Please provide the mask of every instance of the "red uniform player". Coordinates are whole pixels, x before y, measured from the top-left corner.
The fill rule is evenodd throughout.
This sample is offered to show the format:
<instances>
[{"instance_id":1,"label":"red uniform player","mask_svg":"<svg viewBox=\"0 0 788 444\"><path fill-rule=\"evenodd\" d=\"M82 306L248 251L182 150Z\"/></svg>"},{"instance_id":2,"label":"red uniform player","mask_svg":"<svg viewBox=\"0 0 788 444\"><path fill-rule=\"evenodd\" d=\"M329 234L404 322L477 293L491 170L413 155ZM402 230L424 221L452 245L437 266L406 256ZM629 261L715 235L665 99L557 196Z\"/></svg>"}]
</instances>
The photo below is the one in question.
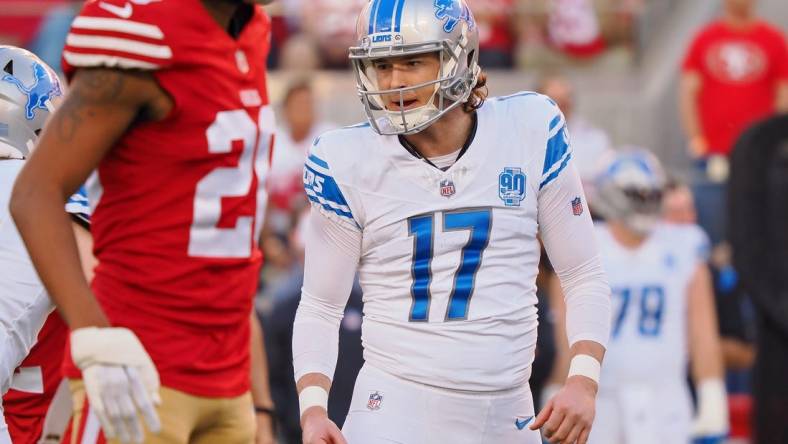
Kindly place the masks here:
<instances>
[{"instance_id":1,"label":"red uniform player","mask_svg":"<svg viewBox=\"0 0 788 444\"><path fill-rule=\"evenodd\" d=\"M80 422L85 395L108 437L116 436L123 441L139 441L142 431L136 419L129 421L139 410L154 433L162 423L159 435L145 434L145 442L248 442L254 430L250 386L250 314L262 257L257 246L266 197L262 183L268 168L274 122L267 95L265 62L269 46L270 21L261 7L244 0L105 0L88 2L74 21L64 49L64 70L73 87L50 129L45 132L33 163L20 176L11 210L45 284L73 330L65 369L76 401L75 421ZM96 168L87 185L94 208L91 227L98 264L90 292L81 282L67 281L43 253L45 232L58 229L56 220L51 227L27 227L27 207L48 205L56 196L39 193L39 167L51 169L57 162L60 172L43 188L68 189ZM145 351L154 363L163 386L159 392L157 378ZM146 409L160 397L164 400L155 412ZM25 176L35 179L37 189L27 189ZM59 258L68 263L68 252Z\"/></svg>"},{"instance_id":2,"label":"red uniform player","mask_svg":"<svg viewBox=\"0 0 788 444\"><path fill-rule=\"evenodd\" d=\"M38 335L37 342L15 373L11 388L3 397L4 414L12 441L16 444L37 444L42 436L44 422L54 398L62 395L58 389L64 381L61 369L63 359L65 342L68 334L68 328L60 316L54 311L47 319ZM58 438L63 431L58 425L64 425L71 416L70 398L66 401L65 408L56 408L49 414L51 422L56 423L55 429L45 442L60 442Z\"/></svg>"}]
</instances>

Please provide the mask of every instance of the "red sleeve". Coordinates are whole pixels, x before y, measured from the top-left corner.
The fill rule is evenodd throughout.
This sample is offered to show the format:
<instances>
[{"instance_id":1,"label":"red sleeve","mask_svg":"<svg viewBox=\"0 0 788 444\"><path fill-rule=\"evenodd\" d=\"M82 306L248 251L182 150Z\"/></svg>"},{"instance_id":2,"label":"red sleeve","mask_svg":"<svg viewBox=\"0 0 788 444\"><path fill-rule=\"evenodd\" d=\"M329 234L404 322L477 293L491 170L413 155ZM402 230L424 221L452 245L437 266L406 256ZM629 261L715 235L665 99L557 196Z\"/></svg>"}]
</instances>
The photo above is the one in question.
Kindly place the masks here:
<instances>
[{"instance_id":1,"label":"red sleeve","mask_svg":"<svg viewBox=\"0 0 788 444\"><path fill-rule=\"evenodd\" d=\"M685 56L681 68L682 72L701 71L703 59L703 53L706 48L705 39L706 31L701 31L695 35Z\"/></svg>"},{"instance_id":2,"label":"red sleeve","mask_svg":"<svg viewBox=\"0 0 788 444\"><path fill-rule=\"evenodd\" d=\"M99 1L88 1L79 15L72 24L63 53L63 72L70 78L76 69L90 67L104 67L126 69L156 70L166 67L172 62L173 52L165 37L164 32L157 22L157 17L166 16L165 11L157 10L168 2L158 2L143 4L121 0L103 0Z\"/></svg>"}]
</instances>

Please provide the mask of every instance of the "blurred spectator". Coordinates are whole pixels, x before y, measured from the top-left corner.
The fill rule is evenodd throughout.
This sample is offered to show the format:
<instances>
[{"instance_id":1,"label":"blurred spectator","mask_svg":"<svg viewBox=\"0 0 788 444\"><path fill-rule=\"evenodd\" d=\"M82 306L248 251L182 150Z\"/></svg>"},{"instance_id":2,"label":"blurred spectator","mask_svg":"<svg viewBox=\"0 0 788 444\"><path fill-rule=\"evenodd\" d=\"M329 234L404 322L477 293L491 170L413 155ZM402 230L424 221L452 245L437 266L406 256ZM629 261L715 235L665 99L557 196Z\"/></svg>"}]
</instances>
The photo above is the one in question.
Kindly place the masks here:
<instances>
[{"instance_id":1,"label":"blurred spectator","mask_svg":"<svg viewBox=\"0 0 788 444\"><path fill-rule=\"evenodd\" d=\"M73 0L54 7L47 12L42 21L29 47L31 51L37 55L50 66L61 72L61 58L67 35L70 29L72 22L80 10L84 2L80 0Z\"/></svg>"},{"instance_id":2,"label":"blurred spectator","mask_svg":"<svg viewBox=\"0 0 788 444\"><path fill-rule=\"evenodd\" d=\"M320 68L321 59L317 46L310 36L303 34L297 34L287 39L281 47L277 68L288 71L297 71L306 72L315 70Z\"/></svg>"},{"instance_id":3,"label":"blurred spectator","mask_svg":"<svg viewBox=\"0 0 788 444\"><path fill-rule=\"evenodd\" d=\"M267 181L270 200L269 210L271 214L271 229L278 234L285 234L291 224L289 220L292 211L301 206L305 200L303 189L303 169L308 149L316 138L332 127L319 121L311 81L305 78L293 81L286 89L282 104L271 168Z\"/></svg>"},{"instance_id":4,"label":"blurred spectator","mask_svg":"<svg viewBox=\"0 0 788 444\"><path fill-rule=\"evenodd\" d=\"M740 274L742 285L753 302L757 321L757 352L753 374L753 391L755 399L755 433L758 444L785 444L788 440L788 384L784 384L788 371L788 229L788 208L785 204L788 186L788 115L780 115L761 122L746 131L737 142L731 154L730 207L727 215L730 220L730 236L735 267Z\"/></svg>"},{"instance_id":5,"label":"blurred spectator","mask_svg":"<svg viewBox=\"0 0 788 444\"><path fill-rule=\"evenodd\" d=\"M538 92L546 95L555 101L564 114L572 141L574 163L583 182L584 186L590 186L593 181L599 159L612 150L610 140L604 130L596 127L575 112L575 98L574 87L567 77L559 75L547 75L540 80L538 86Z\"/></svg>"},{"instance_id":6,"label":"blurred spectator","mask_svg":"<svg viewBox=\"0 0 788 444\"><path fill-rule=\"evenodd\" d=\"M663 198L663 215L664 219L672 223L681 224L693 224L697 223L697 212L695 208L694 198L689 187L677 181L671 181L666 187L665 194Z\"/></svg>"},{"instance_id":7,"label":"blurred spectator","mask_svg":"<svg viewBox=\"0 0 788 444\"><path fill-rule=\"evenodd\" d=\"M349 66L348 53L347 49L356 43L356 21L360 10L364 7L368 0L312 0L302 2L303 31L310 35L317 44L323 59L323 67L331 69L344 69Z\"/></svg>"},{"instance_id":8,"label":"blurred spectator","mask_svg":"<svg viewBox=\"0 0 788 444\"><path fill-rule=\"evenodd\" d=\"M303 276L303 248L302 233L305 227L307 211L305 212L291 235L293 255L300 259L294 264L288 277L274 289L272 310L263 320L270 373L270 385L280 424L280 436L283 444L294 444L301 443L301 434L298 396L293 375L292 354L292 340L293 324L300 299ZM341 428L349 409L356 377L363 363L361 342L362 302L360 288L356 284L351 293L340 328L339 339L339 355L330 393L328 408L329 418Z\"/></svg>"},{"instance_id":9,"label":"blurred spectator","mask_svg":"<svg viewBox=\"0 0 788 444\"><path fill-rule=\"evenodd\" d=\"M511 68L513 64L513 53L515 42L513 23L515 16L515 0L469 0L469 5L474 14L479 33L480 45L479 64L485 68Z\"/></svg>"},{"instance_id":10,"label":"blurred spectator","mask_svg":"<svg viewBox=\"0 0 788 444\"><path fill-rule=\"evenodd\" d=\"M63 0L0 0L0 44L27 47L31 39L38 28L42 17L45 13L55 5L62 3ZM59 65L59 61L55 65L50 64L53 68Z\"/></svg>"},{"instance_id":11,"label":"blurred spectator","mask_svg":"<svg viewBox=\"0 0 788 444\"><path fill-rule=\"evenodd\" d=\"M605 49L605 43L602 37L599 23L592 0L552 0L549 17L548 33L551 43L566 54L576 57L590 57L598 54Z\"/></svg>"},{"instance_id":12,"label":"blurred spectator","mask_svg":"<svg viewBox=\"0 0 788 444\"><path fill-rule=\"evenodd\" d=\"M693 39L683 62L680 94L681 116L688 140L688 148L692 157L706 157L710 155L727 155L736 139L746 127L778 110L788 112L788 51L784 36L781 31L755 16L755 0L724 0L724 11L722 17L705 26Z\"/></svg>"}]
</instances>

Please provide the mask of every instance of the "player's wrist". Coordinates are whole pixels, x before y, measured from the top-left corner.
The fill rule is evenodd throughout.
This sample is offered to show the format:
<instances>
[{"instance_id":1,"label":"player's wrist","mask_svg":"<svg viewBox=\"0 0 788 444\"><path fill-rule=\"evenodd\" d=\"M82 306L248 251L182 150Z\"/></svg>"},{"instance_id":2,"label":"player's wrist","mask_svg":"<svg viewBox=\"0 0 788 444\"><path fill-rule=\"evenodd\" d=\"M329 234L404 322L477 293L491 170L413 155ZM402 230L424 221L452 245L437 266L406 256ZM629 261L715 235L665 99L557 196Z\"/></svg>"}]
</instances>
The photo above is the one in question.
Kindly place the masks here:
<instances>
[{"instance_id":1,"label":"player's wrist","mask_svg":"<svg viewBox=\"0 0 788 444\"><path fill-rule=\"evenodd\" d=\"M322 414L327 416L328 394L327 390L320 386L313 385L304 388L299 394L299 402L300 414L303 424L308 416L313 416L317 414Z\"/></svg>"},{"instance_id":2,"label":"player's wrist","mask_svg":"<svg viewBox=\"0 0 788 444\"><path fill-rule=\"evenodd\" d=\"M582 375L574 375L569 377L568 376L565 386L571 386L578 387L582 391L588 393L591 397L596 397L598 390L598 383L590 378Z\"/></svg>"},{"instance_id":3,"label":"player's wrist","mask_svg":"<svg viewBox=\"0 0 788 444\"><path fill-rule=\"evenodd\" d=\"M571 378L583 380L593 383L594 391L595 392L599 381L601 369L601 364L595 357L585 354L577 354L570 360L570 367L568 372L567 381ZM582 377L580 378L573 378L575 377Z\"/></svg>"}]
</instances>

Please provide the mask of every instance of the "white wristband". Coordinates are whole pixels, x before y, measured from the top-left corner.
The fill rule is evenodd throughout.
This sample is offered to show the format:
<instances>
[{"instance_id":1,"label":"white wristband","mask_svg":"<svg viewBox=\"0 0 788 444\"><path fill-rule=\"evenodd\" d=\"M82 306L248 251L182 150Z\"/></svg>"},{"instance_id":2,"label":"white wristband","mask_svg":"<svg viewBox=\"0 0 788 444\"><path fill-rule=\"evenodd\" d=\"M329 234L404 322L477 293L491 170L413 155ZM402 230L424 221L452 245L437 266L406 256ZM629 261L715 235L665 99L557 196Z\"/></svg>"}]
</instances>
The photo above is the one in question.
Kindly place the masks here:
<instances>
[{"instance_id":1,"label":"white wristband","mask_svg":"<svg viewBox=\"0 0 788 444\"><path fill-rule=\"evenodd\" d=\"M587 377L598 383L601 369L601 365L599 361L593 357L589 355L580 354L573 357L570 364L569 372L567 377L578 375Z\"/></svg>"},{"instance_id":2,"label":"white wristband","mask_svg":"<svg viewBox=\"0 0 788 444\"><path fill-rule=\"evenodd\" d=\"M327 411L328 396L328 392L320 386L309 386L302 390L299 395L300 416L302 416L307 409L316 406L321 407Z\"/></svg>"}]
</instances>

